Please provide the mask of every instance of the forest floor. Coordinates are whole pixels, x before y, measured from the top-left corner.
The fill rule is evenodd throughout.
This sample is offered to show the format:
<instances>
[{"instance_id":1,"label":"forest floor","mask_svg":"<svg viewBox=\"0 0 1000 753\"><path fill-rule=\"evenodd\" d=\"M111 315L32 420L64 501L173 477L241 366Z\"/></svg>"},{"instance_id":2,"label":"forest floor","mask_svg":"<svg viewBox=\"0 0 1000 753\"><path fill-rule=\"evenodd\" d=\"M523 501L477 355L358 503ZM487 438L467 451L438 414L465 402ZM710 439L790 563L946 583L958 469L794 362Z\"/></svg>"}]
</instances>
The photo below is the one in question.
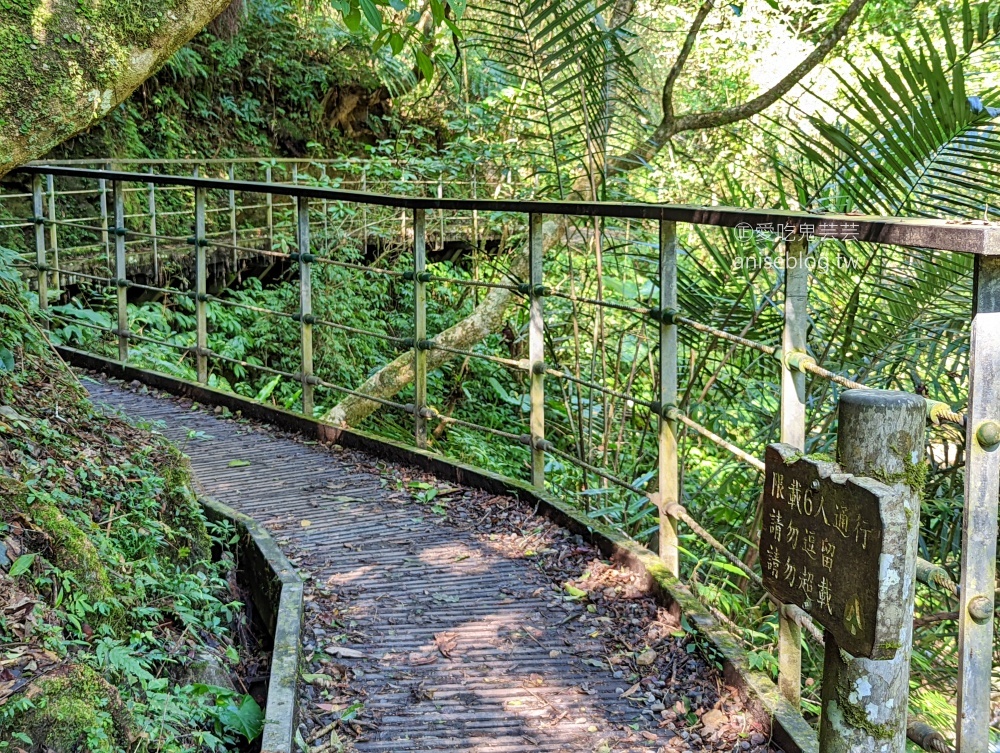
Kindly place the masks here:
<instances>
[{"instance_id":1,"label":"forest floor","mask_svg":"<svg viewBox=\"0 0 1000 753\"><path fill-rule=\"evenodd\" d=\"M153 421L191 457L196 480L204 493L251 515L268 528L307 581L304 642L306 665L300 692L300 735L312 751L618 751L714 750L764 753L770 742L717 670L697 652L697 637L642 589L635 575L604 560L598 550L515 499L445 483L425 473L344 448L317 444L152 391L142 386L86 382L94 399L134 417Z\"/></svg>"}]
</instances>

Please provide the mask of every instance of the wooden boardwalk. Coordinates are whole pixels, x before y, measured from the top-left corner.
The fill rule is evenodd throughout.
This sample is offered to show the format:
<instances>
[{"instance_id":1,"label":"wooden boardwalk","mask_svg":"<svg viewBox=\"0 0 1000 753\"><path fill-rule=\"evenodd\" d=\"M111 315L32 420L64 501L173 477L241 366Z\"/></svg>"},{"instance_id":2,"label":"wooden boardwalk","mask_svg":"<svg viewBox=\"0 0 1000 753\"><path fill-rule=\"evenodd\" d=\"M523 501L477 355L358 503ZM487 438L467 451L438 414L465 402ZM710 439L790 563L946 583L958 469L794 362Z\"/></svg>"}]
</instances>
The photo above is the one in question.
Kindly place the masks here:
<instances>
[{"instance_id":1,"label":"wooden boardwalk","mask_svg":"<svg viewBox=\"0 0 1000 753\"><path fill-rule=\"evenodd\" d=\"M296 565L308 576L304 643L309 673L326 673L333 681L301 685L302 732L304 739L355 703L364 704L357 724L340 729L347 751L538 751L763 750L767 745L713 670L686 650L669 615L638 592L627 575L599 563L594 550L510 500L429 480L441 493L437 511L418 498L426 475L355 452L320 446L193 408L190 403L87 381L94 399L134 418L162 422L160 430L188 454L203 492L255 518L269 529ZM588 569L600 587L589 601L568 599L562 579ZM364 658L337 658L337 647L359 652ZM656 657L651 666L638 656L652 648Z\"/></svg>"}]
</instances>

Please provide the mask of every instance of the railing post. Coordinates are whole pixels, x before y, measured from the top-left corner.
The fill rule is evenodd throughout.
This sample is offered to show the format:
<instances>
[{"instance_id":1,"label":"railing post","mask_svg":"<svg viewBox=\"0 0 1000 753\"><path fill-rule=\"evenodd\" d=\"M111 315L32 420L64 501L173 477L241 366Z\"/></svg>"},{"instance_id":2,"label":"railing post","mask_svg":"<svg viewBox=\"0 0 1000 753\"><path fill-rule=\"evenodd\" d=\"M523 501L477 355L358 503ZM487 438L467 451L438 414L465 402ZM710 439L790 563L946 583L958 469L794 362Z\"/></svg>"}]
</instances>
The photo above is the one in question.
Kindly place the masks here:
<instances>
[{"instance_id":1,"label":"railing post","mask_svg":"<svg viewBox=\"0 0 1000 753\"><path fill-rule=\"evenodd\" d=\"M236 191L231 189L228 193L228 199L230 222L230 228L232 251L232 257L234 268L234 272L238 262L237 250L236 248L238 239L237 228ZM231 163L228 170L228 178L231 182L235 180L235 164Z\"/></svg>"},{"instance_id":2,"label":"railing post","mask_svg":"<svg viewBox=\"0 0 1000 753\"><path fill-rule=\"evenodd\" d=\"M441 252L443 252L445 245L445 215L443 211L438 209L439 221L440 245ZM443 173L439 177L437 188L437 199L443 199L444 193L444 188Z\"/></svg>"},{"instance_id":3,"label":"railing post","mask_svg":"<svg viewBox=\"0 0 1000 753\"><path fill-rule=\"evenodd\" d=\"M884 607L902 616L894 658L883 660L856 658L841 650L829 630L825 638L820 745L821 753L854 753L858 751L903 752L906 747L907 715L915 582L921 489L910 486L912 475L906 472L924 461L926 406L923 398L908 393L854 388L840 396L837 450L838 462L845 473L884 480L894 490L907 522L904 531L893 531L893 548L884 550L880 566L901 585L901 599ZM880 588L878 582L868 587Z\"/></svg>"},{"instance_id":4,"label":"railing post","mask_svg":"<svg viewBox=\"0 0 1000 753\"><path fill-rule=\"evenodd\" d=\"M198 382L204 384L208 382L207 331L207 281L206 258L205 201L205 188L195 187L195 233L194 237L196 286L195 295L196 321L196 365Z\"/></svg>"},{"instance_id":5,"label":"railing post","mask_svg":"<svg viewBox=\"0 0 1000 753\"><path fill-rule=\"evenodd\" d=\"M308 417L312 417L314 408L313 363L313 342L312 325L313 321L311 301L311 267L312 255L310 251L309 206L308 198L301 196L296 197L298 224L297 239L299 256L300 300L301 368L302 390L302 411Z\"/></svg>"},{"instance_id":6,"label":"railing post","mask_svg":"<svg viewBox=\"0 0 1000 753\"><path fill-rule=\"evenodd\" d=\"M1000 492L1000 329L1000 257L977 256L975 260L974 299L969 362L970 378L966 436L966 461L959 614L959 665L957 747L963 753L988 753L991 712L991 686L998 499Z\"/></svg>"},{"instance_id":7,"label":"railing post","mask_svg":"<svg viewBox=\"0 0 1000 753\"><path fill-rule=\"evenodd\" d=\"M415 315L414 338L415 388L414 414L415 418L415 438L417 447L423 448L427 446L426 420L423 414L427 401L427 369L425 343L427 338L426 319L426 282L423 278L426 270L426 233L424 209L414 209L413 221L414 249L414 303Z\"/></svg>"},{"instance_id":8,"label":"railing post","mask_svg":"<svg viewBox=\"0 0 1000 753\"><path fill-rule=\"evenodd\" d=\"M32 178L33 218L35 226L35 235L38 300L39 309L43 311L47 308L48 282L48 276L46 260L46 246L44 220L44 207L42 183L42 177L35 174Z\"/></svg>"},{"instance_id":9,"label":"railing post","mask_svg":"<svg viewBox=\"0 0 1000 753\"><path fill-rule=\"evenodd\" d=\"M273 200L273 193L266 193L266 214L268 234L269 250L273 250L274 244ZM272 183L272 169L269 164L265 170L265 182L269 184Z\"/></svg>"},{"instance_id":10,"label":"railing post","mask_svg":"<svg viewBox=\"0 0 1000 753\"><path fill-rule=\"evenodd\" d=\"M58 292L61 288L60 266L56 207L56 198L54 184L54 176L50 174L46 176L46 188L48 199L49 241L49 247L53 253L52 260L53 272L52 277L53 285Z\"/></svg>"},{"instance_id":11,"label":"railing post","mask_svg":"<svg viewBox=\"0 0 1000 753\"><path fill-rule=\"evenodd\" d=\"M531 442L531 478L533 486L545 490L545 452L542 444L545 438L544 391L544 322L543 309L544 287L543 230L543 214L529 214L529 284L530 288L529 309L530 415L529 419Z\"/></svg>"},{"instance_id":12,"label":"railing post","mask_svg":"<svg viewBox=\"0 0 1000 753\"><path fill-rule=\"evenodd\" d=\"M151 181L148 185L148 204L150 220L149 225L149 232L152 237L151 240L153 260L153 270L155 285L159 285L160 276L159 274L158 251L157 223L156 220L156 186ZM149 167L149 172L153 173L153 168Z\"/></svg>"},{"instance_id":13,"label":"railing post","mask_svg":"<svg viewBox=\"0 0 1000 753\"><path fill-rule=\"evenodd\" d=\"M292 185L298 185L298 162L292 164ZM293 203L293 221L296 228L298 225L298 207L297 203Z\"/></svg>"},{"instance_id":14,"label":"railing post","mask_svg":"<svg viewBox=\"0 0 1000 753\"><path fill-rule=\"evenodd\" d=\"M806 388L805 373L788 368L788 357L792 352L805 351L807 344L807 304L809 283L807 262L808 246L806 240L799 235L784 241L785 271L784 321L782 350L780 420L780 441L805 451L806 418L805 409ZM788 617L783 608L779 610L778 650L779 654L779 691L797 708L801 700L801 628L798 623Z\"/></svg>"},{"instance_id":15,"label":"railing post","mask_svg":"<svg viewBox=\"0 0 1000 753\"><path fill-rule=\"evenodd\" d=\"M680 485L677 434L677 420L668 418L670 408L676 408L678 396L678 350L677 327L665 314L678 309L677 278L677 247L676 222L660 220L659 271L661 321L659 331L659 354L660 388L659 401L661 408L658 430L658 469L660 502L659 517L659 556L672 575L679 576L678 520L668 512L673 504L680 504Z\"/></svg>"},{"instance_id":16,"label":"railing post","mask_svg":"<svg viewBox=\"0 0 1000 753\"><path fill-rule=\"evenodd\" d=\"M110 241L108 229L109 227L109 220L107 196L107 181L103 178L98 178L99 193L99 204L101 224L101 243L104 245L106 253L106 263L110 271L111 260ZM103 164L104 170L110 170L110 164Z\"/></svg>"},{"instance_id":17,"label":"railing post","mask_svg":"<svg viewBox=\"0 0 1000 753\"><path fill-rule=\"evenodd\" d=\"M367 204L362 204L361 207L363 243L362 249L365 254L367 253L368 239L368 227ZM363 192L367 192L367 166L362 172L361 191Z\"/></svg>"},{"instance_id":18,"label":"railing post","mask_svg":"<svg viewBox=\"0 0 1000 753\"><path fill-rule=\"evenodd\" d=\"M121 181L113 180L112 185L114 216L115 253L115 270L117 294L117 320L119 361L125 363L128 358L129 326L127 306L127 278L123 187Z\"/></svg>"}]
</instances>

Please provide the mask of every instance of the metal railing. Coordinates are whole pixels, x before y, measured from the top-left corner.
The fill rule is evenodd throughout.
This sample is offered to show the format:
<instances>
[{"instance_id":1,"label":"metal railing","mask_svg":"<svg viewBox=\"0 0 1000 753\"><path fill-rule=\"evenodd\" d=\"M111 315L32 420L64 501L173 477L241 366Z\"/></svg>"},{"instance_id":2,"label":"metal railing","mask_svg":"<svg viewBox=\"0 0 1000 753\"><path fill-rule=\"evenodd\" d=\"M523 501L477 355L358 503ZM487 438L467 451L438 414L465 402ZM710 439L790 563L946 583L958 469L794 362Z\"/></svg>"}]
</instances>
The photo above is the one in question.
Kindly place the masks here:
<instances>
[{"instance_id":1,"label":"metal railing","mask_svg":"<svg viewBox=\"0 0 1000 753\"><path fill-rule=\"evenodd\" d=\"M35 255L31 261L42 310L48 306L47 290L68 273L54 256L55 230L74 221L53 219L54 179L95 183L111 197L111 207L100 224L87 226L115 251L105 274L71 273L116 288L115 325L73 322L114 336L118 361L128 362L131 342L155 343L194 358L198 382L207 383L217 362L287 378L301 385L301 411L314 415L317 389L368 400L402 411L411 418L415 445L427 448L429 424L446 424L483 432L528 450L531 483L545 490L550 461L566 463L637 495L647 495L644 484L626 479L584 455L566 450L546 435L546 382L600 393L633 411L637 405L655 418L659 522L659 553L669 572L680 577L681 534L685 526L758 587L761 575L708 531L683 505L678 445L681 426L728 452L759 473L763 462L679 409L678 334L686 328L774 358L780 373L780 440L806 450L806 379L812 375L846 388L863 386L852 378L823 368L809 352L807 307L809 295L808 239L845 239L953 251L975 256L968 411L964 416L942 402L927 400L930 419L956 423L966 435L965 503L960 586L951 582L940 568L924 567L925 581L947 589L957 601L959 626L958 741L962 752L986 753L990 714L1000 441L1000 229L985 224L690 206L537 201L385 195L323 186L202 177L87 169L75 166L31 165L18 172L31 177L33 214L22 221L34 229ZM691 318L678 311L678 223L725 228L778 228L785 261L782 339L778 347ZM603 218L656 223L657 301L608 301L549 286L543 223L545 217ZM546 299L629 315L652 329L656 393L645 397L592 380L546 359ZM427 258L428 217L434 211L442 223L445 212L508 215L522 218L527 260L522 273L467 280L430 273ZM528 430L490 427L444 413L433 406L428 395L429 359L434 352L485 361L520 373L527 382ZM510 295L527 307L527 358L507 357L449 345L428 328L428 290L443 284ZM313 271L324 265L391 280L412 295L411 332L403 337L318 318L313 311ZM313 346L317 328L386 341L401 352L412 352L413 398L409 403L331 382L315 372ZM209 350L209 303L293 319L298 325L299 370L280 369ZM298 268L299 309L278 312L210 293L207 284L208 255L213 248L260 254ZM370 212L390 207L406 260L395 267L339 259L329 236L330 207ZM191 344L170 342L133 331L129 322L128 291L131 287L194 299L195 333ZM190 191L191 236L158 236L155 221L148 232L133 229L125 206L128 191L155 191ZM163 241L193 245L193 285L188 289L137 283L129 278L128 254ZM267 234L257 246L242 246L235 235L219 241L208 229L210 191L222 196L251 195L268 211ZM800 704L802 630L821 644L823 635L806 613L794 606L778 604L779 688L792 704ZM274 220L275 197L282 197L293 222L279 226ZM947 746L920 726L926 746L941 751ZM312 236L322 237L325 247L318 249Z\"/></svg>"}]
</instances>

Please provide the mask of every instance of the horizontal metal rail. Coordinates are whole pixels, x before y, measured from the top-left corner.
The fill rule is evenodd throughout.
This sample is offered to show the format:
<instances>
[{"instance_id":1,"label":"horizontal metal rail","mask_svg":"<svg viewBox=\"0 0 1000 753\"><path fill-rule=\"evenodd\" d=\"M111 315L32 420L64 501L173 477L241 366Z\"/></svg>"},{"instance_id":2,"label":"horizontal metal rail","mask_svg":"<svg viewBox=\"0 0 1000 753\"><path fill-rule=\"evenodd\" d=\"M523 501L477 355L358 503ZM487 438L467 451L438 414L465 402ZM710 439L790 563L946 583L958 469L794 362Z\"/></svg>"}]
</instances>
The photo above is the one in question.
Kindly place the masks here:
<instances>
[{"instance_id":1,"label":"horizontal metal rail","mask_svg":"<svg viewBox=\"0 0 1000 753\"><path fill-rule=\"evenodd\" d=\"M16 169L17 174L87 178L228 191L232 190L348 202L365 205L417 209L519 213L526 214L643 219L686 223L729 228L780 226L788 233L803 233L808 227L810 235L816 238L851 239L878 243L954 251L967 254L1000 255L1000 228L987 224L956 223L940 220L894 218L722 207L659 204L488 199L458 199L399 196L308 186L104 170L34 164Z\"/></svg>"}]
</instances>

